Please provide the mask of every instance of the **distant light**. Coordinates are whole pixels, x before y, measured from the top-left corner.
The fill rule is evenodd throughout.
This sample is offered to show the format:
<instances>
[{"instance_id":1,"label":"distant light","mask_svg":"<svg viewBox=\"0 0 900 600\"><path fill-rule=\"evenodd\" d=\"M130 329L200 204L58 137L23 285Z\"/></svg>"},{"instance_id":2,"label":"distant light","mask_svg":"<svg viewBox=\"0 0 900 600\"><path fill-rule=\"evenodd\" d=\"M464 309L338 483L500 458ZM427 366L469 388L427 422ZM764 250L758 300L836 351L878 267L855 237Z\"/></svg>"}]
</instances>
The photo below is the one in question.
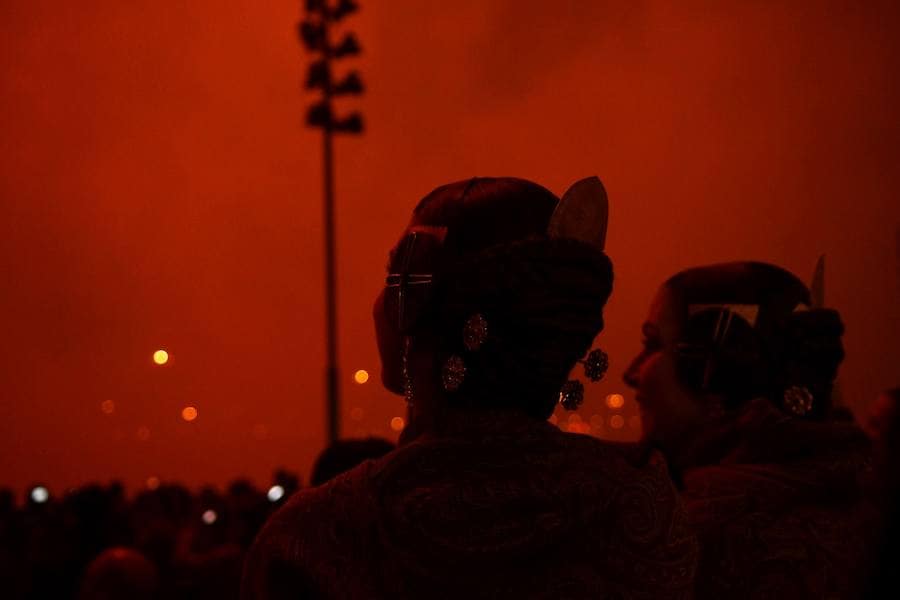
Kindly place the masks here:
<instances>
[{"instance_id":1,"label":"distant light","mask_svg":"<svg viewBox=\"0 0 900 600\"><path fill-rule=\"evenodd\" d=\"M151 433L149 428L145 426L141 426L136 430L136 435L137 439L141 441L145 441L149 440Z\"/></svg>"},{"instance_id":2,"label":"distant light","mask_svg":"<svg viewBox=\"0 0 900 600\"><path fill-rule=\"evenodd\" d=\"M391 429L397 432L402 431L405 426L405 420L401 417L398 416L391 419L390 424Z\"/></svg>"},{"instance_id":3,"label":"distant light","mask_svg":"<svg viewBox=\"0 0 900 600\"><path fill-rule=\"evenodd\" d=\"M280 485L273 485L268 491L267 496L270 502L276 502L283 497L285 492L284 488Z\"/></svg>"},{"instance_id":4,"label":"distant light","mask_svg":"<svg viewBox=\"0 0 900 600\"><path fill-rule=\"evenodd\" d=\"M610 418L610 426L615 429L620 429L624 426L625 420L621 415L615 415Z\"/></svg>"},{"instance_id":5,"label":"distant light","mask_svg":"<svg viewBox=\"0 0 900 600\"><path fill-rule=\"evenodd\" d=\"M352 420L357 421L363 420L364 413L363 409L359 407L355 407L351 409L350 416Z\"/></svg>"},{"instance_id":6,"label":"distant light","mask_svg":"<svg viewBox=\"0 0 900 600\"><path fill-rule=\"evenodd\" d=\"M169 359L169 355L167 351L161 349L154 352L153 357L153 361L158 365L163 365L167 363Z\"/></svg>"},{"instance_id":7,"label":"distant light","mask_svg":"<svg viewBox=\"0 0 900 600\"><path fill-rule=\"evenodd\" d=\"M194 420L198 417L198 412L196 408L192 406L186 406L182 411L181 415L184 420L190 422Z\"/></svg>"},{"instance_id":8,"label":"distant light","mask_svg":"<svg viewBox=\"0 0 900 600\"><path fill-rule=\"evenodd\" d=\"M42 486L37 486L32 489L30 496L33 502L40 504L47 502L49 498L49 492L46 487Z\"/></svg>"},{"instance_id":9,"label":"distant light","mask_svg":"<svg viewBox=\"0 0 900 600\"><path fill-rule=\"evenodd\" d=\"M209 509L204 511L202 515L202 520L205 524L210 525L216 522L217 518L217 514L213 509Z\"/></svg>"},{"instance_id":10,"label":"distant light","mask_svg":"<svg viewBox=\"0 0 900 600\"><path fill-rule=\"evenodd\" d=\"M609 408L617 409L624 407L624 397L620 394L611 394L606 397L606 403Z\"/></svg>"},{"instance_id":11,"label":"distant light","mask_svg":"<svg viewBox=\"0 0 900 600\"><path fill-rule=\"evenodd\" d=\"M111 400L107 399L102 402L100 406L102 412L108 415L112 414L115 410L115 403Z\"/></svg>"},{"instance_id":12,"label":"distant light","mask_svg":"<svg viewBox=\"0 0 900 600\"><path fill-rule=\"evenodd\" d=\"M354 375L354 379L357 384L364 384L369 380L369 375L367 371L361 369L356 371Z\"/></svg>"},{"instance_id":13,"label":"distant light","mask_svg":"<svg viewBox=\"0 0 900 600\"><path fill-rule=\"evenodd\" d=\"M568 426L568 431L572 433L586 434L590 433L591 429L590 425L582 421L570 422Z\"/></svg>"},{"instance_id":14,"label":"distant light","mask_svg":"<svg viewBox=\"0 0 900 600\"><path fill-rule=\"evenodd\" d=\"M158 489L160 485L160 481L158 477L154 476L149 476L146 481L146 487L150 490L154 490Z\"/></svg>"}]
</instances>

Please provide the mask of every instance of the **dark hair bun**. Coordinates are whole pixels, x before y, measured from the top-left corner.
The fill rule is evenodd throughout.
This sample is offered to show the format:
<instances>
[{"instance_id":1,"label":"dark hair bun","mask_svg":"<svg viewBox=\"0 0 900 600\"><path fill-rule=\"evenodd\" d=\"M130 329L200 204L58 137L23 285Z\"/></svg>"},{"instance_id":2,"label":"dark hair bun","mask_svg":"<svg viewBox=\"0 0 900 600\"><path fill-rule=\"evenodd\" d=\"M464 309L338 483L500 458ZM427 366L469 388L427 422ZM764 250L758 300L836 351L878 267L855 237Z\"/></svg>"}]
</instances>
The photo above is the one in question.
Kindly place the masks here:
<instances>
[{"instance_id":1,"label":"dark hair bun","mask_svg":"<svg viewBox=\"0 0 900 600\"><path fill-rule=\"evenodd\" d=\"M473 402L479 406L515 406L538 418L547 418L552 412L558 398L559 390L575 363L587 353L595 337L603 329L603 307L611 293L613 276L611 262L605 254L583 243L565 239L536 239L494 247L458 263L445 274L437 289L435 325L448 353L462 352L462 324L474 313L483 314L490 331L484 350L467 354L469 390L460 400Z\"/></svg>"},{"instance_id":2,"label":"dark hair bun","mask_svg":"<svg viewBox=\"0 0 900 600\"><path fill-rule=\"evenodd\" d=\"M812 309L793 313L787 323L782 358L782 388L793 386L806 387L813 395L813 407L808 416L812 418L822 418L828 414L832 406L831 392L839 367L845 356L842 340L844 326L837 311L829 309Z\"/></svg>"}]
</instances>

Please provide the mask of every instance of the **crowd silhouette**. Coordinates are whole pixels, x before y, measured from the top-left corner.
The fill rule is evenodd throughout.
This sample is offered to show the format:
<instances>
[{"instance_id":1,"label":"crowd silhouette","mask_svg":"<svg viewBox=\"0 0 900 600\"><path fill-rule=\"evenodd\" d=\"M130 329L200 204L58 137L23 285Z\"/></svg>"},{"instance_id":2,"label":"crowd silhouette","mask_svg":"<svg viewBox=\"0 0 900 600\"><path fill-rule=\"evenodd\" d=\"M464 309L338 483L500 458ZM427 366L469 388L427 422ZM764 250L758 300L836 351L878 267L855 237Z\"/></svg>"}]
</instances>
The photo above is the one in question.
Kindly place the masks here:
<instances>
[{"instance_id":1,"label":"crowd silhouette","mask_svg":"<svg viewBox=\"0 0 900 600\"><path fill-rule=\"evenodd\" d=\"M179 484L150 481L147 488L130 498L121 483L95 484L73 489L57 499L43 486L33 486L20 504L11 489L0 490L0 578L3 598L79 598L85 600L238 598L244 555L266 519L300 489L300 477L281 468L274 473L271 486L262 490L246 480L236 479L222 492L210 486L195 490ZM321 483L367 459L380 457L394 447L385 439L340 440L322 452L312 471L312 482Z\"/></svg>"}]
</instances>

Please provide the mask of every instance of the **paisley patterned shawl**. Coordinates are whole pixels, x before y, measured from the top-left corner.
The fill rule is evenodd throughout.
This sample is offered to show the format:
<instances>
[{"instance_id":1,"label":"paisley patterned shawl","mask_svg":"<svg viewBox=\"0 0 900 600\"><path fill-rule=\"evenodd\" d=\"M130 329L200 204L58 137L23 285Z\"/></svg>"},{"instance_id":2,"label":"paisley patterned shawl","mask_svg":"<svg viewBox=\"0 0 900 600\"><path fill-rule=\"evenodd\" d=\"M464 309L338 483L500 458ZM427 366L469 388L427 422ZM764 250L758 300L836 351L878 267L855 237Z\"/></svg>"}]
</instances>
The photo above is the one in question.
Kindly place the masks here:
<instances>
[{"instance_id":1,"label":"paisley patterned shawl","mask_svg":"<svg viewBox=\"0 0 900 600\"><path fill-rule=\"evenodd\" d=\"M438 434L426 434L377 461L370 461L325 485L299 493L271 519L256 542L245 568L244 597L415 598L473 597L562 598L687 598L691 592L698 548L686 525L686 517L659 455L562 432L550 424L505 412L463 416Z\"/></svg>"},{"instance_id":2,"label":"paisley patterned shawl","mask_svg":"<svg viewBox=\"0 0 900 600\"><path fill-rule=\"evenodd\" d=\"M863 485L871 471L869 442L853 423L804 423L785 418L765 400L752 402L730 428L721 432L733 440L730 451L715 464L688 469L683 475L683 495L691 523L701 541L701 559L697 577L698 598L852 598L861 595L877 512L863 495Z\"/></svg>"}]
</instances>

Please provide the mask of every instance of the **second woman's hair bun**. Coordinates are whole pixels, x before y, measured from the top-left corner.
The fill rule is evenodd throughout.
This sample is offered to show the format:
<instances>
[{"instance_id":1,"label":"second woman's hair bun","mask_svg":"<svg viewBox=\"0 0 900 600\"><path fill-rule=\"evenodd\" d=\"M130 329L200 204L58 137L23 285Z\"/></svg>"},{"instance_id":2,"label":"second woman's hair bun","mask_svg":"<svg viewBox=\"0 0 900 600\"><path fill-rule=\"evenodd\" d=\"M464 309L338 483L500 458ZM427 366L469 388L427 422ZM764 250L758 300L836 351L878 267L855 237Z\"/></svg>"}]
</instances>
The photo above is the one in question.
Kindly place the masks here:
<instances>
[{"instance_id":1,"label":"second woman's hair bun","mask_svg":"<svg viewBox=\"0 0 900 600\"><path fill-rule=\"evenodd\" d=\"M783 367L782 384L784 388L796 387L808 390L814 401L807 416L814 419L826 417L832 406L832 388L840 365L845 356L842 339L844 325L837 311L830 309L812 309L793 313L787 323L781 362Z\"/></svg>"}]
</instances>

